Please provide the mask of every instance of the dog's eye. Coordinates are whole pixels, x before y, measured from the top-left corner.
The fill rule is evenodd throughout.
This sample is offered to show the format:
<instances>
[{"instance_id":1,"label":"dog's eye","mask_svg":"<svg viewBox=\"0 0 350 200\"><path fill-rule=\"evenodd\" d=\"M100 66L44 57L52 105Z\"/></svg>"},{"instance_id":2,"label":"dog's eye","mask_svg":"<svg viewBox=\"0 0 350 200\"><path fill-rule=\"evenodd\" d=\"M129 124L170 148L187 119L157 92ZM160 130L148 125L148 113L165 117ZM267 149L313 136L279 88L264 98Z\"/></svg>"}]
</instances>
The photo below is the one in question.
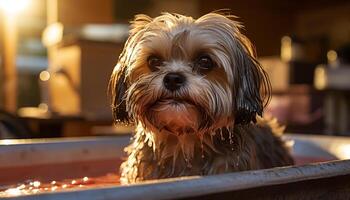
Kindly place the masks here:
<instances>
[{"instance_id":1,"label":"dog's eye","mask_svg":"<svg viewBox=\"0 0 350 200\"><path fill-rule=\"evenodd\" d=\"M202 70L210 70L214 67L214 63L210 57L206 55L205 56L201 56L197 59L196 63L196 67Z\"/></svg>"},{"instance_id":2,"label":"dog's eye","mask_svg":"<svg viewBox=\"0 0 350 200\"><path fill-rule=\"evenodd\" d=\"M157 67L161 66L163 64L163 60L160 58L156 56L150 56L150 58L149 56L147 60L148 64L148 65L152 71L157 70Z\"/></svg>"}]
</instances>

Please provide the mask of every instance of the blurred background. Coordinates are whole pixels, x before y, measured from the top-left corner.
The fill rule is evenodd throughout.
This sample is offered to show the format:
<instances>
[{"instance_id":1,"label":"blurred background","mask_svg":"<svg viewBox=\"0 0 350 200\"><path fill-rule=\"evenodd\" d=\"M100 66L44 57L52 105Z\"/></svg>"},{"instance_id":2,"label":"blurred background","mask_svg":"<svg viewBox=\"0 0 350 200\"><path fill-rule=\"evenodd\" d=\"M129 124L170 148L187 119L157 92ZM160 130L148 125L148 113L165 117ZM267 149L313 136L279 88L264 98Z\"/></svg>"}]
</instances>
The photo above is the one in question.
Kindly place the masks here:
<instances>
[{"instance_id":1,"label":"blurred background","mask_svg":"<svg viewBox=\"0 0 350 200\"><path fill-rule=\"evenodd\" d=\"M224 8L230 9L245 26L244 32L256 46L260 61L270 76L273 92L273 97L265 112L265 116L275 116L279 122L286 126L286 132L293 133L339 135L350 135L350 2L345 0L306 0L302 1L272 0L222 0L218 1L192 0L180 0L174 1L158 0L0 0L0 138L27 138L81 136L122 134L130 131L129 127L113 127L107 92L108 80L119 54L128 35L128 23L136 13L144 13L154 17L165 11L172 12L198 17L211 11Z\"/></svg>"}]
</instances>

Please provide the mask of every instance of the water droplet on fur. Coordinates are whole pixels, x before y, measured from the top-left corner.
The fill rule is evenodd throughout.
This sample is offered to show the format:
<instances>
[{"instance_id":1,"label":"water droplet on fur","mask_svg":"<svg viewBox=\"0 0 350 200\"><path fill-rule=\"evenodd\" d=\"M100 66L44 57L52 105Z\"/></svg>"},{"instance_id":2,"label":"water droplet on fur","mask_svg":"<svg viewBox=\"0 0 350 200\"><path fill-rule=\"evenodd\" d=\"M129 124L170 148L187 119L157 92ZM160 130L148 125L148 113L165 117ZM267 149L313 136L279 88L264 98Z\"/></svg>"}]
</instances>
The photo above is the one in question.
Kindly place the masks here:
<instances>
[{"instance_id":1,"label":"water droplet on fur","mask_svg":"<svg viewBox=\"0 0 350 200\"><path fill-rule=\"evenodd\" d=\"M185 161L187 165L185 165L189 168L192 168L192 164L191 164L189 159L187 158L185 158Z\"/></svg>"},{"instance_id":2,"label":"water droplet on fur","mask_svg":"<svg viewBox=\"0 0 350 200\"><path fill-rule=\"evenodd\" d=\"M228 128L229 136L230 143L232 146L233 142L232 133Z\"/></svg>"},{"instance_id":3,"label":"water droplet on fur","mask_svg":"<svg viewBox=\"0 0 350 200\"><path fill-rule=\"evenodd\" d=\"M221 128L220 131L221 140L225 140L224 136L223 138L223 133Z\"/></svg>"},{"instance_id":4,"label":"water droplet on fur","mask_svg":"<svg viewBox=\"0 0 350 200\"><path fill-rule=\"evenodd\" d=\"M203 138L203 134L200 134L199 139L200 137L201 149L201 157L204 158L204 149Z\"/></svg>"},{"instance_id":5,"label":"water droplet on fur","mask_svg":"<svg viewBox=\"0 0 350 200\"><path fill-rule=\"evenodd\" d=\"M192 164L189 162L188 161L187 166L188 168L192 168Z\"/></svg>"}]
</instances>

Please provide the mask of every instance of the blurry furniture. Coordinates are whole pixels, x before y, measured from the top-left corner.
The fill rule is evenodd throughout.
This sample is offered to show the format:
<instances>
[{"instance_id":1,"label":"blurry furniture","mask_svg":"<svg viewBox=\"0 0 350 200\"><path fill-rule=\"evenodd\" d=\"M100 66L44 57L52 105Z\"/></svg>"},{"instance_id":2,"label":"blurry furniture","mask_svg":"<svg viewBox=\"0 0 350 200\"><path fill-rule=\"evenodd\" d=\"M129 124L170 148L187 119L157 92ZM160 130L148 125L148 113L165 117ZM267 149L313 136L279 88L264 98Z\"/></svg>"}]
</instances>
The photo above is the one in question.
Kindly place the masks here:
<instances>
[{"instance_id":1,"label":"blurry furniture","mask_svg":"<svg viewBox=\"0 0 350 200\"><path fill-rule=\"evenodd\" d=\"M327 40L322 37L309 37L303 38L292 36L284 36L281 40L281 53L280 57L265 57L258 59L269 76L272 87L272 99L265 112L266 116L276 117L280 123L286 125L286 132L305 133L324 133L324 125L322 105L323 105L323 92L315 90L313 85L314 79L314 72L315 68L318 63L323 63L327 45Z\"/></svg>"},{"instance_id":2,"label":"blurry furniture","mask_svg":"<svg viewBox=\"0 0 350 200\"><path fill-rule=\"evenodd\" d=\"M79 131L67 133L65 131L67 124L83 123L83 119L78 117L67 117L57 116L48 118L32 117L26 116L28 117L21 117L22 120L26 121L26 122L31 129L32 131L31 138L47 138L62 137L66 135L70 136L74 136L74 134L79 134L84 135ZM82 133L87 134L88 134L88 131Z\"/></svg>"},{"instance_id":3,"label":"blurry furniture","mask_svg":"<svg viewBox=\"0 0 350 200\"><path fill-rule=\"evenodd\" d=\"M107 92L108 81L118 57L121 46L117 44L96 42L87 40L82 40L78 39L73 41L70 43L62 43L58 50L57 55L54 59L56 65L49 70L52 74L49 83L49 87L50 103L48 101L49 109L62 115L73 115L82 116L91 119L105 119L110 117L110 108L108 103Z\"/></svg>"},{"instance_id":4,"label":"blurry furniture","mask_svg":"<svg viewBox=\"0 0 350 200\"><path fill-rule=\"evenodd\" d=\"M31 131L28 137L35 138L42 138L65 137L90 136L95 134L94 131L94 127L99 126L111 126L113 120L104 120L98 119L91 120L75 115L63 115L56 113L48 111L45 107L26 107L18 110L18 115L21 120L27 124Z\"/></svg>"},{"instance_id":5,"label":"blurry furniture","mask_svg":"<svg viewBox=\"0 0 350 200\"><path fill-rule=\"evenodd\" d=\"M98 125L112 125L112 119L107 93L108 82L128 34L128 26L123 24L110 24L114 21L113 8L113 1L110 0L96 4L96 2L91 0L67 1L49 0L47 3L47 26L43 33L42 40L48 50L48 54L49 64L48 71L43 72L44 77L40 77L41 95L42 105L46 106L48 115L44 118L36 117L26 117L41 135L46 134L61 136L77 136L90 135L92 132L92 127ZM75 12L77 7L81 8L78 16Z\"/></svg>"},{"instance_id":6,"label":"blurry furniture","mask_svg":"<svg viewBox=\"0 0 350 200\"><path fill-rule=\"evenodd\" d=\"M96 126L92 127L92 135L97 136L106 136L125 135L129 135L135 131L135 127L132 125L112 124L114 125L104 126Z\"/></svg>"},{"instance_id":7,"label":"blurry furniture","mask_svg":"<svg viewBox=\"0 0 350 200\"><path fill-rule=\"evenodd\" d=\"M49 80L42 82L43 103L47 104L50 111L61 116L76 116L81 117L87 120L111 120L111 112L107 93L108 81L122 49L128 33L128 27L123 25L87 25L72 31L64 36L62 41L55 45L55 52L50 55Z\"/></svg>"},{"instance_id":8,"label":"blurry furniture","mask_svg":"<svg viewBox=\"0 0 350 200\"><path fill-rule=\"evenodd\" d=\"M0 139L19 138L29 138L32 136L32 132L25 122L20 118L14 115L3 110L0 110Z\"/></svg>"},{"instance_id":9,"label":"blurry furniture","mask_svg":"<svg viewBox=\"0 0 350 200\"><path fill-rule=\"evenodd\" d=\"M315 72L315 87L319 89L325 93L324 112L325 121L326 127L326 133L334 135L350 135L350 70L350 66L339 66L335 68L332 68L324 66L319 66Z\"/></svg>"},{"instance_id":10,"label":"blurry furniture","mask_svg":"<svg viewBox=\"0 0 350 200\"><path fill-rule=\"evenodd\" d=\"M259 61L262 66L267 73L268 74L271 85L274 92L281 91L287 91L290 86L290 78L289 74L290 68L288 64L289 63L284 62L280 57L276 56L273 56L269 57L265 57L259 58Z\"/></svg>"},{"instance_id":11,"label":"blurry furniture","mask_svg":"<svg viewBox=\"0 0 350 200\"><path fill-rule=\"evenodd\" d=\"M315 87L325 93L325 101L324 105L325 119L326 129L328 134L345 135L350 136L350 68L350 43L341 47L337 51L333 51L333 56L328 55L328 65L321 65L316 68L315 73L315 79L314 83Z\"/></svg>"},{"instance_id":12,"label":"blurry furniture","mask_svg":"<svg viewBox=\"0 0 350 200\"><path fill-rule=\"evenodd\" d=\"M68 137L89 136L94 135L94 127L99 126L107 126L113 123L110 121L103 121L87 120L80 117L68 116L52 116L48 118L32 117L22 117L21 119L25 121L28 124L32 131L31 138L45 138L64 137Z\"/></svg>"},{"instance_id":13,"label":"blurry furniture","mask_svg":"<svg viewBox=\"0 0 350 200\"><path fill-rule=\"evenodd\" d=\"M322 98L323 94L320 92L307 85L291 85L288 90L280 91L274 91L272 94L272 98L267 107L264 114L267 117L275 117L281 124L286 126L286 132L301 133L316 133L314 132L322 133L324 128L323 121L322 102Z\"/></svg>"},{"instance_id":14,"label":"blurry furniture","mask_svg":"<svg viewBox=\"0 0 350 200\"><path fill-rule=\"evenodd\" d=\"M121 24L111 24L114 18L113 13L113 1L110 0L97 3L91 0L67 1L51 0L47 2L47 27L43 33L43 41L48 49L49 66L48 70L49 74L41 83L42 91L42 103L48 105L48 111L62 117L69 116L73 116L80 117L88 121L111 121L111 112L107 95L107 88L110 75L116 63L125 41L128 35L128 26ZM77 7L81 8L77 16L75 12Z\"/></svg>"},{"instance_id":15,"label":"blurry furniture","mask_svg":"<svg viewBox=\"0 0 350 200\"><path fill-rule=\"evenodd\" d=\"M313 89L313 86L306 83L313 79L309 79L305 83L300 79L293 78L292 74L293 67L291 63L283 61L280 57L264 57L259 59L259 61L268 75L272 86L272 98L267 107L264 114L267 117L276 117L280 124L286 125L286 132L303 133L316 133L314 132L322 133L323 129L322 110L322 92ZM294 82L298 80L298 83Z\"/></svg>"}]
</instances>

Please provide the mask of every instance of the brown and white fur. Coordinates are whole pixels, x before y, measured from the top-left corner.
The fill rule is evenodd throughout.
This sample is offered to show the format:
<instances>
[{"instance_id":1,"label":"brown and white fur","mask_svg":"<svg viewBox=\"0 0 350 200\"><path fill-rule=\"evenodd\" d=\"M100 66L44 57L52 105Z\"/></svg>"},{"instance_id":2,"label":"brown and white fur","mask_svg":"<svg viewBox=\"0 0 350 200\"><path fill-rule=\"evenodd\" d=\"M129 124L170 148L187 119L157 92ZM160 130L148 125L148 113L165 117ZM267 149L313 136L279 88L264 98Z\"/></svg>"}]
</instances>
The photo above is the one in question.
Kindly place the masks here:
<instances>
[{"instance_id":1,"label":"brown and white fur","mask_svg":"<svg viewBox=\"0 0 350 200\"><path fill-rule=\"evenodd\" d=\"M111 77L109 87L114 117L117 122L130 122L136 125L136 133L131 144L126 149L129 158L121 165L121 183L126 184L145 180L192 175L206 175L245 170L268 168L293 164L293 160L284 144L278 136L283 130L277 123L260 118L264 107L270 97L270 84L266 74L258 62L251 43L240 31L242 25L236 21L234 16L215 13L209 13L197 19L177 14L165 13L153 19L145 15L137 15L132 23L130 35Z\"/></svg>"}]
</instances>

